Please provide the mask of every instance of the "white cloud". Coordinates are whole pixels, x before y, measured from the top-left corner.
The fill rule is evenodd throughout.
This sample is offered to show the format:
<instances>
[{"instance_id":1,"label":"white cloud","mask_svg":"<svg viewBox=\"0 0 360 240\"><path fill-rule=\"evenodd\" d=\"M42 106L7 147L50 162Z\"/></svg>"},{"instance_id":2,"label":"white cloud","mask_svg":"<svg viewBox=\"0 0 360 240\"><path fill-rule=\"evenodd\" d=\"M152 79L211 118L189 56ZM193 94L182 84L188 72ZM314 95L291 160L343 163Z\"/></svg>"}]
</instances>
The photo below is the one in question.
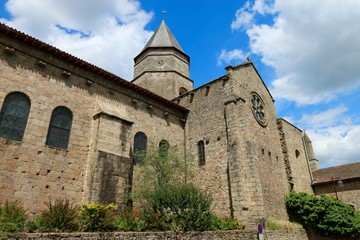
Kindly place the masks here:
<instances>
[{"instance_id":1,"label":"white cloud","mask_svg":"<svg viewBox=\"0 0 360 240\"><path fill-rule=\"evenodd\" d=\"M257 12L261 14L274 13L274 1L272 0L255 0L254 4L252 8L255 12Z\"/></svg>"},{"instance_id":2,"label":"white cloud","mask_svg":"<svg viewBox=\"0 0 360 240\"><path fill-rule=\"evenodd\" d=\"M298 105L315 104L320 102L333 100L338 94L360 86L360 69L357 65L360 61L360 27L358 23L360 19L360 1L350 0L341 2L335 1L293 0L289 1L280 0L270 1L258 0L252 5L246 4L244 8L239 9L237 13L245 10L252 14L252 24L237 24L235 20L231 25L235 30L245 26L250 42L251 53L259 55L263 63L274 68L278 78L272 82L272 92L275 98L279 99L283 98L288 100L295 101ZM263 24L256 24L256 14L264 14L273 13L272 17L273 23L267 25Z\"/></svg>"},{"instance_id":3,"label":"white cloud","mask_svg":"<svg viewBox=\"0 0 360 240\"><path fill-rule=\"evenodd\" d=\"M10 0L6 3L6 7L12 16L12 20L1 19L1 21L15 28L25 32L50 44L118 75L126 79L132 79L133 73L133 57L139 53L152 33L143 29L152 17L152 13L145 12L141 8L139 1L133 0L64 0L60 1L54 0Z\"/></svg>"},{"instance_id":4,"label":"white cloud","mask_svg":"<svg viewBox=\"0 0 360 240\"><path fill-rule=\"evenodd\" d=\"M339 120L343 119L343 114L348 110L347 107L343 106L340 106L327 110L323 112L312 114L305 114L301 117L300 122L302 126L319 129L320 128L335 126L339 123Z\"/></svg>"},{"instance_id":5,"label":"white cloud","mask_svg":"<svg viewBox=\"0 0 360 240\"><path fill-rule=\"evenodd\" d=\"M321 166L326 167L332 166L359 161L360 137L360 125L348 125L344 124L344 125L335 126L320 130L311 130L307 131L308 134L312 141L316 157L319 161Z\"/></svg>"},{"instance_id":6,"label":"white cloud","mask_svg":"<svg viewBox=\"0 0 360 240\"><path fill-rule=\"evenodd\" d=\"M217 65L220 66L223 62L227 64L229 64L233 61L235 60L238 61L244 61L246 58L246 54L240 49L236 49L229 51L225 50L227 49L222 49L221 52L218 57Z\"/></svg>"},{"instance_id":7,"label":"white cloud","mask_svg":"<svg viewBox=\"0 0 360 240\"><path fill-rule=\"evenodd\" d=\"M247 1L244 6L238 10L237 11L235 15L235 20L232 22L231 27L232 30L243 29L249 28L253 23L254 14L251 10L249 1Z\"/></svg>"},{"instance_id":8,"label":"white cloud","mask_svg":"<svg viewBox=\"0 0 360 240\"><path fill-rule=\"evenodd\" d=\"M292 119L295 124L303 129L305 129L311 140L314 148L315 156L320 162L321 166L326 167L359 161L358 152L360 148L360 126L352 121L347 115L348 108L341 105L321 112L317 112L310 114L305 114L298 120Z\"/></svg>"}]
</instances>

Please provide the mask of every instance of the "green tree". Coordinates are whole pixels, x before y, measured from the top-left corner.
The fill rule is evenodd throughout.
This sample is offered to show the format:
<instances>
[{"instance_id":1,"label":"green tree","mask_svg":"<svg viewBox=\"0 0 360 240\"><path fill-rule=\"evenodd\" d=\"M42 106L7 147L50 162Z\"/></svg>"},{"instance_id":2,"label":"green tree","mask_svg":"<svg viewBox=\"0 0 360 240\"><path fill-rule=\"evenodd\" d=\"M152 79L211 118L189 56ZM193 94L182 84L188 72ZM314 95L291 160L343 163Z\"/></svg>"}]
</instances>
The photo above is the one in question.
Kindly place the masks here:
<instances>
[{"instance_id":1,"label":"green tree","mask_svg":"<svg viewBox=\"0 0 360 240\"><path fill-rule=\"evenodd\" d=\"M139 164L141 174L137 180L140 186L141 190L147 190L151 188L158 187L162 187L166 185L176 185L184 183L191 178L192 174L191 173L192 157L181 152L177 146L171 146L164 144L160 144L159 148L155 144L151 143L147 151L142 151L135 153L137 159L141 160Z\"/></svg>"}]
</instances>

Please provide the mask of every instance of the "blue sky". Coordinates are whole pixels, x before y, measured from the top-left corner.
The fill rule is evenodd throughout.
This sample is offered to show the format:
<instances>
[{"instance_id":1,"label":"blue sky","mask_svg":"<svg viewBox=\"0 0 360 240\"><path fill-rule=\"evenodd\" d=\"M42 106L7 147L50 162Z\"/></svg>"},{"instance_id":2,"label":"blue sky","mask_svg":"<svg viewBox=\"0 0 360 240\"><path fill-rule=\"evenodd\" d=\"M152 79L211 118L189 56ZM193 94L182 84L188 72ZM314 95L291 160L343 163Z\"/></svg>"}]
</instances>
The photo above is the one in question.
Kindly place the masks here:
<instances>
[{"instance_id":1,"label":"blue sky","mask_svg":"<svg viewBox=\"0 0 360 240\"><path fill-rule=\"evenodd\" d=\"M330 166L359 161L360 139L360 117L359 112L360 88L360 0L342 0L265 0L233 1L203 0L189 1L151 0L61 0L0 0L0 21L4 23L118 75L130 81L133 75L133 57L138 54L162 21L162 11L166 10L165 21L186 53L191 57L190 73L196 87L225 74L224 66L241 64L249 55L275 98L278 117L283 117L308 133L313 142L315 153L322 167Z\"/></svg>"}]
</instances>

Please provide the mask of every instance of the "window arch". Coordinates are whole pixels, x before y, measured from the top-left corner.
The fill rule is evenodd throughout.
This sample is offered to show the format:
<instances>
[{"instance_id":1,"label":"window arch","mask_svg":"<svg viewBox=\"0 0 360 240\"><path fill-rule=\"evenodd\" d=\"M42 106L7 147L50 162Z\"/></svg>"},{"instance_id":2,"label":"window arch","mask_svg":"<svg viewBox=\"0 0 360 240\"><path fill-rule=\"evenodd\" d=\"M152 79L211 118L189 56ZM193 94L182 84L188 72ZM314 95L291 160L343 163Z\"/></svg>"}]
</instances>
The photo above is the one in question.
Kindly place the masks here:
<instances>
[{"instance_id":1,"label":"window arch","mask_svg":"<svg viewBox=\"0 0 360 240\"><path fill-rule=\"evenodd\" d=\"M141 132L137 132L134 137L134 156L135 154L134 160L133 158L135 164L138 163L142 162L141 161L140 157L137 155L141 152L145 152L147 149L147 137L145 133Z\"/></svg>"},{"instance_id":2,"label":"window arch","mask_svg":"<svg viewBox=\"0 0 360 240\"><path fill-rule=\"evenodd\" d=\"M205 164L205 148L204 141L200 140L202 141L199 141L197 145L198 145L198 164L201 165Z\"/></svg>"},{"instance_id":3,"label":"window arch","mask_svg":"<svg viewBox=\"0 0 360 240\"><path fill-rule=\"evenodd\" d=\"M188 92L188 90L186 88L182 87L180 87L179 90L179 96L180 96Z\"/></svg>"},{"instance_id":4,"label":"window arch","mask_svg":"<svg viewBox=\"0 0 360 240\"><path fill-rule=\"evenodd\" d=\"M295 151L295 155L297 159L300 155L300 152L297 148Z\"/></svg>"},{"instance_id":5,"label":"window arch","mask_svg":"<svg viewBox=\"0 0 360 240\"><path fill-rule=\"evenodd\" d=\"M26 126L30 110L30 105L31 105L29 97L23 93L19 92L14 92L7 95L5 99L1 110L0 117L0 137L18 141L22 141Z\"/></svg>"},{"instance_id":6,"label":"window arch","mask_svg":"<svg viewBox=\"0 0 360 240\"><path fill-rule=\"evenodd\" d=\"M67 149L69 141L71 127L72 125L73 114L72 113L68 108L61 106L62 107L57 107L53 110L48 130L47 138L46 143L47 145L59 148L66 149Z\"/></svg>"}]
</instances>

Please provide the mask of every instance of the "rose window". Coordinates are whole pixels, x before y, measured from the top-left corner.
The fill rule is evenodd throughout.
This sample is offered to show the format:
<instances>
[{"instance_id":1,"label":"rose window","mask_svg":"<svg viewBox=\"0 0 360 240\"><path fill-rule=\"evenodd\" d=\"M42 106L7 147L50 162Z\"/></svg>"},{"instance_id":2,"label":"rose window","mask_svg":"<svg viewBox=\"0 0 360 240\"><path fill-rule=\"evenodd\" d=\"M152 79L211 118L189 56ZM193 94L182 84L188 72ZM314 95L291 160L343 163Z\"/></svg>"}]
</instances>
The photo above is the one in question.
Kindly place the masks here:
<instances>
[{"instance_id":1,"label":"rose window","mask_svg":"<svg viewBox=\"0 0 360 240\"><path fill-rule=\"evenodd\" d=\"M260 125L265 126L266 126L266 115L263 101L257 93L252 93L251 95L251 99L252 111L256 120L257 120Z\"/></svg>"}]
</instances>

